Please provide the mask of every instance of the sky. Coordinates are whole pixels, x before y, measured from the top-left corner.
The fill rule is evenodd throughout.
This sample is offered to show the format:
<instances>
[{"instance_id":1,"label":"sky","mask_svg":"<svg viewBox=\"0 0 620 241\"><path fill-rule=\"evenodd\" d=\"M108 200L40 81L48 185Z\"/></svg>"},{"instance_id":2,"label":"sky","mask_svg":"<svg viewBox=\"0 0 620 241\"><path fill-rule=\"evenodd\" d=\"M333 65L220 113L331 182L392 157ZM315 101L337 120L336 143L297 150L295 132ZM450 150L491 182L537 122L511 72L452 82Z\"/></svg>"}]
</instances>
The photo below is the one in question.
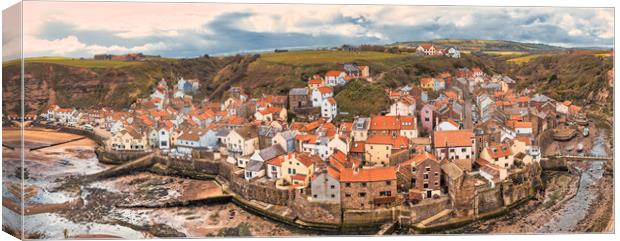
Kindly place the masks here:
<instances>
[{"instance_id":1,"label":"sky","mask_svg":"<svg viewBox=\"0 0 620 241\"><path fill-rule=\"evenodd\" d=\"M614 37L613 8L504 7L359 5L244 4L186 3L88 2L28 2L24 3L23 30L24 56L47 56L90 57L95 54L107 53L120 54L131 52L160 55L167 57L194 57L206 54L216 55L263 51L279 48L330 47L346 44L383 44L407 41L419 41L435 39L490 39L549 44L565 47L612 47ZM19 46L19 32L3 29L3 46ZM5 58L15 58L19 52L5 50Z\"/></svg>"}]
</instances>

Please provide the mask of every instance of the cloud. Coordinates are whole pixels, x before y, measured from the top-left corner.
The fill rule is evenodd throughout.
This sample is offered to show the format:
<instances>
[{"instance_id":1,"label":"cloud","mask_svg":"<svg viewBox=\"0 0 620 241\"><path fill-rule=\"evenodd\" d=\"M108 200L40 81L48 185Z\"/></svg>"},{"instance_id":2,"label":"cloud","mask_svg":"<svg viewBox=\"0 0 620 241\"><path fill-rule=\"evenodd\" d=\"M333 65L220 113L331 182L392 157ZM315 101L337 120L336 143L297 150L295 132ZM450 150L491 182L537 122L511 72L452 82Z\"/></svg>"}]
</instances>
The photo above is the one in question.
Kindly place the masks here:
<instances>
[{"instance_id":1,"label":"cloud","mask_svg":"<svg viewBox=\"0 0 620 241\"><path fill-rule=\"evenodd\" d=\"M508 7L419 6L343 5L254 4L164 3L116 3L72 2L70 7L64 2L24 2L24 47L26 56L53 55L63 55L77 57L87 57L97 53L115 53L138 52L174 57L190 57L206 54L226 54L282 48L337 46L344 44L382 44L400 41L425 40L441 38L476 39L495 39L552 44L571 47L588 46L613 47L613 9L608 8Z\"/></svg>"}]
</instances>

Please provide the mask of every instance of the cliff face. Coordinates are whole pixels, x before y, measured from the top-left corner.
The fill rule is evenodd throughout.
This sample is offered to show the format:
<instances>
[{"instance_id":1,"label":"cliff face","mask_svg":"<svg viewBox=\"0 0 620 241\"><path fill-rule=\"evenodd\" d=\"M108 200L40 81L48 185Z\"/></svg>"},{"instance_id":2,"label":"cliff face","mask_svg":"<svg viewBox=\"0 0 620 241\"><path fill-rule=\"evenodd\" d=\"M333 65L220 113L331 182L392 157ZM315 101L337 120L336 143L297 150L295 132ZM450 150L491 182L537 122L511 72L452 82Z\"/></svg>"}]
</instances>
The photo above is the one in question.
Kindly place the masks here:
<instances>
[{"instance_id":1,"label":"cliff face","mask_svg":"<svg viewBox=\"0 0 620 241\"><path fill-rule=\"evenodd\" d=\"M105 106L120 108L127 107L138 98L148 96L156 82L162 78L175 82L177 78L182 76L187 79L198 79L201 83L201 89L197 95L198 99L214 94L214 90L219 88L226 89L222 85L230 85L241 79L244 75L246 66L256 58L235 56L224 58L204 58L173 60L163 60L147 61L143 64L118 68L89 68L47 63L26 63L24 71L25 105L25 112L39 112L45 109L51 104L57 104L61 106L73 106L83 108L93 108ZM20 96L20 69L18 64L3 66L3 108L5 113L18 113ZM227 68L241 69L241 72L220 71ZM226 79L227 81L218 82L213 79ZM212 96L218 97L218 93Z\"/></svg>"}]
</instances>

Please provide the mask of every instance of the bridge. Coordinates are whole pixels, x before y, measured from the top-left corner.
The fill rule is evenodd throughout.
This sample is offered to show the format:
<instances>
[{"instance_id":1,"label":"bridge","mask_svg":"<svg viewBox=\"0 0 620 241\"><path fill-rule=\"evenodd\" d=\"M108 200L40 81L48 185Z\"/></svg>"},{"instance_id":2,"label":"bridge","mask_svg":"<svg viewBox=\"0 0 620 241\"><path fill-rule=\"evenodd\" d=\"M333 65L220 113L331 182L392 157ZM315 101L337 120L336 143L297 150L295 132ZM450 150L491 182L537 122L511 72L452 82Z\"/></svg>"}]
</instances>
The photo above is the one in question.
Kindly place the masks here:
<instances>
[{"instance_id":1,"label":"bridge","mask_svg":"<svg viewBox=\"0 0 620 241\"><path fill-rule=\"evenodd\" d=\"M549 156L548 158L560 159L579 160L589 160L593 161L602 160L613 160L613 157L605 156L592 155L586 156L566 155L557 155L553 156Z\"/></svg>"}]
</instances>

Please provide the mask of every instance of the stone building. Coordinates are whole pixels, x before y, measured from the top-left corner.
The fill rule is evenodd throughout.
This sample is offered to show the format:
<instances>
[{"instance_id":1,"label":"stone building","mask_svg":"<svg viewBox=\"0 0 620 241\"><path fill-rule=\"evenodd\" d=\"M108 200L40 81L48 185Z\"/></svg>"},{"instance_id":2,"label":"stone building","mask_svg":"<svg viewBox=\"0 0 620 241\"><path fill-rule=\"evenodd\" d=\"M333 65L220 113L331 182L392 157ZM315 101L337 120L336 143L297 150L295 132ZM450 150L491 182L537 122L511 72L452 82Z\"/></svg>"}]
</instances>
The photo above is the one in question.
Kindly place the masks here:
<instances>
[{"instance_id":1,"label":"stone building","mask_svg":"<svg viewBox=\"0 0 620 241\"><path fill-rule=\"evenodd\" d=\"M396 171L395 167L388 167L364 169L355 167L353 168L346 168L342 170L340 174L341 200L343 209L373 209L383 207L390 207L397 201L397 184Z\"/></svg>"}]
</instances>

